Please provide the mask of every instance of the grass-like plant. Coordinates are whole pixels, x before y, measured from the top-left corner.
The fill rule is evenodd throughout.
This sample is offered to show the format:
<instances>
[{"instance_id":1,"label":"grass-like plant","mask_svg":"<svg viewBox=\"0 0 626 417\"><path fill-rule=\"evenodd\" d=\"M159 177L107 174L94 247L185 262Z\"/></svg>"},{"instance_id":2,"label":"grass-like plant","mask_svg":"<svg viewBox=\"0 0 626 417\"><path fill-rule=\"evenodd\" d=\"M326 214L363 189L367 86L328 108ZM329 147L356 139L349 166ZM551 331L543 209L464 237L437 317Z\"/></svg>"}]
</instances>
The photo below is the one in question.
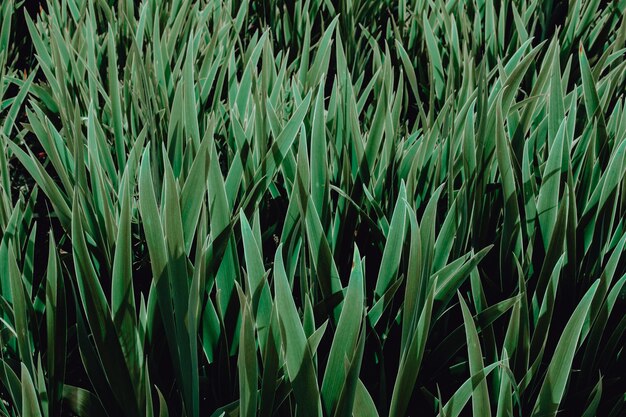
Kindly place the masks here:
<instances>
[{"instance_id":1,"label":"grass-like plant","mask_svg":"<svg viewBox=\"0 0 626 417\"><path fill-rule=\"evenodd\" d=\"M0 13L0 415L27 417L80 416L405 416L623 416L626 411L626 285L626 1L538 0L257 0L3 0Z\"/></svg>"}]
</instances>

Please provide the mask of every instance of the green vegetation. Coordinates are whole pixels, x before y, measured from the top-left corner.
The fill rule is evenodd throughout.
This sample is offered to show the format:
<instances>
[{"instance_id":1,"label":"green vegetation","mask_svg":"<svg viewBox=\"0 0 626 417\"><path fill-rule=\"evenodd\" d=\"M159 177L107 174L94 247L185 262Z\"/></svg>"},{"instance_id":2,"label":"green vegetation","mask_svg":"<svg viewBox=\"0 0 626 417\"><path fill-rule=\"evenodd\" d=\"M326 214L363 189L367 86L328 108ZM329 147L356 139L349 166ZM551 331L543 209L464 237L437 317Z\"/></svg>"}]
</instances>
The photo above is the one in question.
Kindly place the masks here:
<instances>
[{"instance_id":1,"label":"green vegetation","mask_svg":"<svg viewBox=\"0 0 626 417\"><path fill-rule=\"evenodd\" d=\"M84 416L434 416L623 416L626 411L626 255L626 0L493 0L119 0L3 0L0 9L0 415L25 417Z\"/></svg>"}]
</instances>

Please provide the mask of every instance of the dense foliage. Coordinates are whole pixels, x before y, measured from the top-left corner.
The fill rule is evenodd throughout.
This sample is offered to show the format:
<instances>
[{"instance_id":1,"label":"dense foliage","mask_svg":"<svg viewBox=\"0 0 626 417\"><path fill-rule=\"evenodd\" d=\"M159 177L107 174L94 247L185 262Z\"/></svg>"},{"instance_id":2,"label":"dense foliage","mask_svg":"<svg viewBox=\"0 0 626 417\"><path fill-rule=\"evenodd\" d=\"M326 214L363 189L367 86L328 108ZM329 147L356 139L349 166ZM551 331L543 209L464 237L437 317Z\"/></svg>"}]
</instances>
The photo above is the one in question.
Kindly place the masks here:
<instances>
[{"instance_id":1,"label":"dense foliage","mask_svg":"<svg viewBox=\"0 0 626 417\"><path fill-rule=\"evenodd\" d=\"M624 416L626 314L626 1L572 0L194 0L59 0L35 1L3 0L0 9L0 415L30 417L77 416L417 416Z\"/></svg>"}]
</instances>

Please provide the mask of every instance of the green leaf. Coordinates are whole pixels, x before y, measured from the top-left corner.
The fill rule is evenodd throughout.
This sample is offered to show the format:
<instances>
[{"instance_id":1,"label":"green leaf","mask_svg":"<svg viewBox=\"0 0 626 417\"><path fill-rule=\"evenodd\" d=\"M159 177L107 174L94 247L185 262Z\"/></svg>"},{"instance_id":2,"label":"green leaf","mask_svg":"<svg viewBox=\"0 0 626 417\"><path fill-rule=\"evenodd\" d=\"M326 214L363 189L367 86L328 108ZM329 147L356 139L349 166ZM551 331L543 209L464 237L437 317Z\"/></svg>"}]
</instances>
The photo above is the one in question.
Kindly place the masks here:
<instances>
[{"instance_id":1,"label":"green leaf","mask_svg":"<svg viewBox=\"0 0 626 417\"><path fill-rule=\"evenodd\" d=\"M485 378L501 363L497 362L487 366L472 376L462 384L444 406L438 415L441 416L458 417L473 394L474 389L485 381Z\"/></svg>"},{"instance_id":2,"label":"green leaf","mask_svg":"<svg viewBox=\"0 0 626 417\"><path fill-rule=\"evenodd\" d=\"M563 119L555 139L548 153L548 159L545 166L542 177L542 181L537 202L537 212L542 236L545 248L547 249L555 226L558 208L559 194L561 179L562 159L564 144L565 129L567 119Z\"/></svg>"},{"instance_id":3,"label":"green leaf","mask_svg":"<svg viewBox=\"0 0 626 417\"><path fill-rule=\"evenodd\" d=\"M240 298L243 305L242 320L242 326L240 332L238 363L240 395L240 412L242 417L251 417L257 415L257 380L258 376L256 356L256 347L254 331L254 323L248 302L241 293Z\"/></svg>"},{"instance_id":4,"label":"green leaf","mask_svg":"<svg viewBox=\"0 0 626 417\"><path fill-rule=\"evenodd\" d=\"M15 323L15 331L17 335L17 339L20 358L27 374L34 373L33 355L33 351L31 343L31 336L28 321L27 310L28 312L27 302L27 298L22 279L22 275L18 266L13 247L10 243L8 250L8 273L10 277L10 289L12 296L13 308L13 312ZM24 377L24 369L21 376Z\"/></svg>"},{"instance_id":5,"label":"green leaf","mask_svg":"<svg viewBox=\"0 0 626 417\"><path fill-rule=\"evenodd\" d=\"M553 59L550 82L548 123L549 135L549 141L550 145L554 142L563 119L565 118L564 114L563 93L561 85L561 74L559 54L555 52Z\"/></svg>"},{"instance_id":6,"label":"green leaf","mask_svg":"<svg viewBox=\"0 0 626 417\"><path fill-rule=\"evenodd\" d=\"M38 68L36 67L32 69L30 74L28 78L25 82L20 88L17 95L13 98L13 102L5 119L3 125L2 132L5 136L10 137L16 120L17 120L18 114L23 103L31 88L34 79L38 72Z\"/></svg>"},{"instance_id":7,"label":"green leaf","mask_svg":"<svg viewBox=\"0 0 626 417\"><path fill-rule=\"evenodd\" d=\"M583 297L568 321L564 329L558 342L551 361L549 365L532 413L533 416L556 416L560 404L565 392L567 382L572 371L572 363L577 349L582 328L587 317L588 310L598 287L599 281L596 281L589 289Z\"/></svg>"},{"instance_id":8,"label":"green leaf","mask_svg":"<svg viewBox=\"0 0 626 417\"><path fill-rule=\"evenodd\" d=\"M259 342L262 352L266 345L271 316L272 304L263 261L262 253L258 245L248 221L243 211L240 212L241 229L244 253L246 265L247 290L251 299L251 306L252 312L259 335Z\"/></svg>"},{"instance_id":9,"label":"green leaf","mask_svg":"<svg viewBox=\"0 0 626 417\"><path fill-rule=\"evenodd\" d=\"M430 60L430 62L433 74L433 78L435 82L436 97L442 97L443 91L445 84L444 72L441 57L435 36L428 20L424 13L423 22L424 36Z\"/></svg>"},{"instance_id":10,"label":"green leaf","mask_svg":"<svg viewBox=\"0 0 626 417\"><path fill-rule=\"evenodd\" d=\"M437 285L433 285L426 299L424 306L414 327L410 329L406 349L401 351L399 368L393 390L389 415L392 416L400 416L405 415L417 378L423 357L430 328L434 298L434 289Z\"/></svg>"},{"instance_id":11,"label":"green leaf","mask_svg":"<svg viewBox=\"0 0 626 417\"><path fill-rule=\"evenodd\" d=\"M49 415L59 410L60 402L64 396L64 381L67 347L67 317L65 289L63 275L58 257L56 244L53 234L49 233L49 249L46 276L46 305L45 309L47 340L47 370L49 378L48 387Z\"/></svg>"},{"instance_id":12,"label":"green leaf","mask_svg":"<svg viewBox=\"0 0 626 417\"><path fill-rule=\"evenodd\" d=\"M372 398L367 389L359 378L357 385L354 404L353 415L357 416L368 417L379 417L375 404Z\"/></svg>"},{"instance_id":13,"label":"green leaf","mask_svg":"<svg viewBox=\"0 0 626 417\"><path fill-rule=\"evenodd\" d=\"M501 264L510 264L510 253L519 257L522 243L519 232L521 227L516 186L510 152L510 144L506 136L504 129L504 122L500 106L496 107L496 155L502 183L504 202L504 221L502 233L503 238L500 255Z\"/></svg>"},{"instance_id":14,"label":"green leaf","mask_svg":"<svg viewBox=\"0 0 626 417\"><path fill-rule=\"evenodd\" d=\"M600 102L596 88L595 81L584 49L582 43L579 45L579 59L581 71L582 83L586 110L588 119L591 120L596 114L596 112L600 106Z\"/></svg>"},{"instance_id":15,"label":"green leaf","mask_svg":"<svg viewBox=\"0 0 626 417\"><path fill-rule=\"evenodd\" d=\"M387 290L397 274L405 238L406 230L406 189L404 183L401 183L400 189L392 216L387 237L387 241L383 253L375 289L376 296L381 297Z\"/></svg>"},{"instance_id":16,"label":"green leaf","mask_svg":"<svg viewBox=\"0 0 626 417\"><path fill-rule=\"evenodd\" d=\"M320 83L316 97L312 122L311 145L311 198L316 209L319 215L324 218L325 208L329 198L328 191L329 182L328 177L327 147L326 138L326 131L324 109L323 83Z\"/></svg>"},{"instance_id":17,"label":"green leaf","mask_svg":"<svg viewBox=\"0 0 626 417\"><path fill-rule=\"evenodd\" d=\"M209 157L208 148L209 140L207 135L203 140L197 152L190 170L182 188L180 200L186 253L190 254L191 248L196 231L201 210L203 205L207 184L206 180L208 173Z\"/></svg>"},{"instance_id":18,"label":"green leaf","mask_svg":"<svg viewBox=\"0 0 626 417\"><path fill-rule=\"evenodd\" d=\"M357 347L357 342L364 312L363 307L364 300L363 285L363 273L360 255L357 247L355 247L352 264L352 269L348 286L330 351L328 357L321 390L324 409L327 415L334 415L340 395L346 383L347 374L344 365L345 359L350 360Z\"/></svg>"},{"instance_id":19,"label":"green leaf","mask_svg":"<svg viewBox=\"0 0 626 417\"><path fill-rule=\"evenodd\" d=\"M315 372L315 368L312 360L313 356L308 344L291 292L284 267L281 246L278 246L274 261L274 284L275 298L281 330L287 374L292 385L300 413L304 416L319 417L321 413L320 395Z\"/></svg>"},{"instance_id":20,"label":"green leaf","mask_svg":"<svg viewBox=\"0 0 626 417\"><path fill-rule=\"evenodd\" d=\"M117 67L117 54L115 46L115 38L112 26L108 26L108 73L109 91L111 102L114 134L115 140L115 151L117 159L119 172L122 172L125 166L126 161L125 142L122 125L122 111L121 98L119 88L119 77Z\"/></svg>"},{"instance_id":21,"label":"green leaf","mask_svg":"<svg viewBox=\"0 0 626 417\"><path fill-rule=\"evenodd\" d=\"M98 397L91 392L82 388L70 385L65 385L63 388L63 399L71 411L80 417L87 417L91 416L98 417L104 417L107 415Z\"/></svg>"},{"instance_id":22,"label":"green leaf","mask_svg":"<svg viewBox=\"0 0 626 417\"><path fill-rule=\"evenodd\" d=\"M482 352L476 327L471 314L462 296L459 293L459 299L466 331L466 341L468 349L469 366L470 374L473 375L479 374L484 368ZM481 379L474 388L472 395L472 403L473 415L491 416L491 411L487 383L485 379Z\"/></svg>"},{"instance_id":23,"label":"green leaf","mask_svg":"<svg viewBox=\"0 0 626 417\"><path fill-rule=\"evenodd\" d=\"M42 415L40 407L39 398L34 386L32 379L28 370L23 363L21 367L22 394L23 408L21 415L24 417L41 417Z\"/></svg>"}]
</instances>

